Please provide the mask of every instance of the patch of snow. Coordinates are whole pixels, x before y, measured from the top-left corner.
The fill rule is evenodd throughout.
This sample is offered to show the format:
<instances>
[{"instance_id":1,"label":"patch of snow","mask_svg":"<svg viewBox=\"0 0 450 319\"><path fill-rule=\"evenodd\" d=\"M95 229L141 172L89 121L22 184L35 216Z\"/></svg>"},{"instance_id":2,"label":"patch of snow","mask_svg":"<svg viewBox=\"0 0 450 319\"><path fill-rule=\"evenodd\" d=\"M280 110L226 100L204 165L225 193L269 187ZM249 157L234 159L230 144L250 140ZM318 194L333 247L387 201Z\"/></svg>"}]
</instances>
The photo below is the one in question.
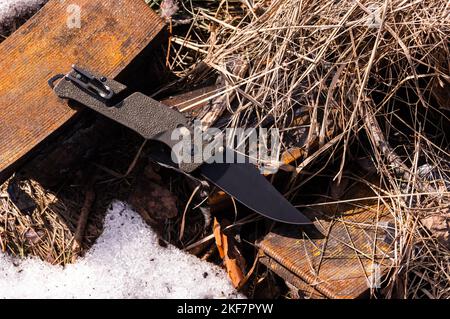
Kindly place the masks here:
<instances>
[{"instance_id":1,"label":"patch of snow","mask_svg":"<svg viewBox=\"0 0 450 319\"><path fill-rule=\"evenodd\" d=\"M27 14L32 13L38 10L42 4L43 4L48 0L0 0L0 29L7 24L14 18L23 16Z\"/></svg>"},{"instance_id":2,"label":"patch of snow","mask_svg":"<svg viewBox=\"0 0 450 319\"><path fill-rule=\"evenodd\" d=\"M239 295L231 285L224 270L217 266L201 260L170 245L164 248L159 245L157 236L141 217L126 204L121 202L113 202L105 218L104 232L88 252L74 264L65 267L53 266L35 258L29 258L20 260L0 253L0 298L239 298L244 296Z\"/></svg>"}]
</instances>

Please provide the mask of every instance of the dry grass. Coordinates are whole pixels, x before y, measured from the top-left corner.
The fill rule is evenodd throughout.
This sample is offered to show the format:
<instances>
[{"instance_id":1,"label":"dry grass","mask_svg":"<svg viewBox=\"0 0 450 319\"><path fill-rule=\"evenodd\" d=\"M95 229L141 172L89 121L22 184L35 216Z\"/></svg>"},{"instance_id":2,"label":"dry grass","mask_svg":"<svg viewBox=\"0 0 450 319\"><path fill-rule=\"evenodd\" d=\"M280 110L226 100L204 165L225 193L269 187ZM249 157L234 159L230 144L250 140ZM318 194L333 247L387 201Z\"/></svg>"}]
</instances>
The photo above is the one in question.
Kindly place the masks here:
<instances>
[{"instance_id":1,"label":"dry grass","mask_svg":"<svg viewBox=\"0 0 450 319\"><path fill-rule=\"evenodd\" d=\"M294 196L305 182L303 171L313 163L333 161L340 163L332 180L339 181L351 161L362 152L372 160L380 178L380 187L373 188L381 203L387 206L395 222L394 256L385 296L450 298L449 239L450 228L448 224L450 167L449 144L447 128L449 124L448 102L443 98L450 85L450 74L448 38L450 31L450 14L448 1L364 0L356 1L274 0L270 1L222 1L213 9L198 8L192 11L193 23L186 37L173 37L173 69L189 79L198 66L195 62L201 60L210 68L206 75L218 74L225 86L213 97L223 96L228 118L228 126L258 126L267 123L282 130L285 142L294 130L306 127L306 142L300 145L305 155L292 174L288 194ZM245 74L233 72L233 65L237 59L247 65ZM234 15L223 14L227 7L239 8ZM201 30L209 32L209 38L205 41L198 35ZM304 115L301 121L293 121L294 115ZM184 110L196 108L199 102Z\"/></svg>"},{"instance_id":2,"label":"dry grass","mask_svg":"<svg viewBox=\"0 0 450 319\"><path fill-rule=\"evenodd\" d=\"M71 260L71 247L73 236L70 230L71 226L63 222L59 214L52 207L56 202L56 197L52 194L46 191L37 183L33 181L25 183L21 183L21 188L40 204L35 213L31 213L27 215L20 211L10 199L7 189L11 183L15 182L11 179L1 187L0 228L0 244L2 252L7 252L22 257L30 255L37 256L53 264L65 264Z\"/></svg>"}]
</instances>

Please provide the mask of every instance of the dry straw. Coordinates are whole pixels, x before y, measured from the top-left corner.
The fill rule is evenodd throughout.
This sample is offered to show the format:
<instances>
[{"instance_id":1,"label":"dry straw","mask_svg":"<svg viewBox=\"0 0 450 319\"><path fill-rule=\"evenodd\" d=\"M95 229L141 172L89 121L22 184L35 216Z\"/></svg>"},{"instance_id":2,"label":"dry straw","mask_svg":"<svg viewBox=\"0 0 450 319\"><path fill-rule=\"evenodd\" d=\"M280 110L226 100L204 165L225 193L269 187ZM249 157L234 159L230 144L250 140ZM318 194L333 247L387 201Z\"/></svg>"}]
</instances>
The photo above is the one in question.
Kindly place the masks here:
<instances>
[{"instance_id":1,"label":"dry straw","mask_svg":"<svg viewBox=\"0 0 450 319\"><path fill-rule=\"evenodd\" d=\"M223 85L212 98L214 103L207 124L212 125L226 109L229 115L228 127L269 125L283 129L286 137L297 128L307 128L305 141L302 145L305 156L293 173L289 194L295 195L304 179L302 173L311 164L327 160L324 155L337 159L340 164L333 178L339 182L355 147L364 148L374 163L380 179L380 187L372 185L380 203L389 209L395 224L395 240L393 245L392 266L386 283L385 296L450 298L449 249L450 245L449 204L450 187L448 126L449 118L448 89L450 85L449 47L450 23L449 3L444 0L354 0L332 1L304 0L274 0L270 1L218 1L215 7L195 8L186 4L184 8L192 13L193 23L187 37L174 39L175 49L174 69L191 79L199 65L190 66L199 58L217 74ZM198 36L202 32L208 32L209 37L205 42ZM294 122L292 114L305 115ZM200 103L195 103L184 111L197 108ZM235 71L235 63L246 66ZM236 14L229 14L231 6Z\"/></svg>"}]
</instances>

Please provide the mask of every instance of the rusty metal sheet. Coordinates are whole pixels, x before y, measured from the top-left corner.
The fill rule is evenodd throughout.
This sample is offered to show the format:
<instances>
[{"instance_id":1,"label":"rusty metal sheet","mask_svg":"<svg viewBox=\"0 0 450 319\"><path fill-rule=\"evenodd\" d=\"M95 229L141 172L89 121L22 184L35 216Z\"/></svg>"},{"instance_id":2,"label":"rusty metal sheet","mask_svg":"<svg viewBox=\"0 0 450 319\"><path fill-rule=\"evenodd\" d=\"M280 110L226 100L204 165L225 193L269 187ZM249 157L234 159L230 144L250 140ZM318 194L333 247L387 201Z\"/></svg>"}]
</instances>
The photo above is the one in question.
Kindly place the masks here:
<instances>
[{"instance_id":1,"label":"rusty metal sheet","mask_svg":"<svg viewBox=\"0 0 450 319\"><path fill-rule=\"evenodd\" d=\"M326 296L317 291L314 287L309 285L299 277L286 268L282 265L273 259L267 256L262 256L259 260L259 262L275 273L296 289L296 293L298 296L298 298L305 299L326 299Z\"/></svg>"},{"instance_id":2,"label":"rusty metal sheet","mask_svg":"<svg viewBox=\"0 0 450 319\"><path fill-rule=\"evenodd\" d=\"M303 282L310 286L311 299L322 295L328 298L358 298L366 295L371 287L375 287L380 284L390 264L391 245L393 240L389 213L381 206L375 204L361 208L344 205L331 204L304 211L307 216L316 220L315 224L322 234L321 236L304 231L300 228L282 225L270 232L258 245L270 260L265 260L264 264L292 284L305 292ZM349 193L349 198L362 198L368 195L362 188Z\"/></svg>"},{"instance_id":3,"label":"rusty metal sheet","mask_svg":"<svg viewBox=\"0 0 450 319\"><path fill-rule=\"evenodd\" d=\"M3 173L36 146L75 115L75 111L71 109L62 101L58 99L47 84L47 80L54 74L67 72L71 64L78 63L114 79L150 42L164 28L164 23L143 1L131 0L106 0L102 1L80 0L76 2L81 10L81 28L69 28L67 24L68 17L67 2L54 0L49 2L33 17L17 31L0 44L0 179Z\"/></svg>"}]
</instances>

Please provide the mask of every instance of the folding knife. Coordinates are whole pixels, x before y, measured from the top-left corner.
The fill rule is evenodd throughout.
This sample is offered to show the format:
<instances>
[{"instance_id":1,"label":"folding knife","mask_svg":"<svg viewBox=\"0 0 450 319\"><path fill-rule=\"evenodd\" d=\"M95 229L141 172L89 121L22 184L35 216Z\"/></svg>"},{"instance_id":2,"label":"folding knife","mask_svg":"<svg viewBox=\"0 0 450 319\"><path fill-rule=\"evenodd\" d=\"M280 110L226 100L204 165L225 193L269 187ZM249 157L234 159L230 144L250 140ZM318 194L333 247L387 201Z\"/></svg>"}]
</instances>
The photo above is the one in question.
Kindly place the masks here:
<instances>
[{"instance_id":1,"label":"folding knife","mask_svg":"<svg viewBox=\"0 0 450 319\"><path fill-rule=\"evenodd\" d=\"M66 75L57 74L49 80L49 84L58 97L70 100L89 108L135 131L146 139L157 142L168 147L152 149L152 158L159 162L189 174L199 174L252 210L266 217L276 221L291 224L312 224L310 220L287 201L260 172L254 165L248 162L240 163L204 162L196 163L174 160L167 161L175 142L170 138L173 130L183 128L192 132L192 128L187 118L181 113L139 92L129 94L125 85L113 80L93 73L76 66L72 66L72 70ZM230 151L222 149L221 152Z\"/></svg>"}]
</instances>

